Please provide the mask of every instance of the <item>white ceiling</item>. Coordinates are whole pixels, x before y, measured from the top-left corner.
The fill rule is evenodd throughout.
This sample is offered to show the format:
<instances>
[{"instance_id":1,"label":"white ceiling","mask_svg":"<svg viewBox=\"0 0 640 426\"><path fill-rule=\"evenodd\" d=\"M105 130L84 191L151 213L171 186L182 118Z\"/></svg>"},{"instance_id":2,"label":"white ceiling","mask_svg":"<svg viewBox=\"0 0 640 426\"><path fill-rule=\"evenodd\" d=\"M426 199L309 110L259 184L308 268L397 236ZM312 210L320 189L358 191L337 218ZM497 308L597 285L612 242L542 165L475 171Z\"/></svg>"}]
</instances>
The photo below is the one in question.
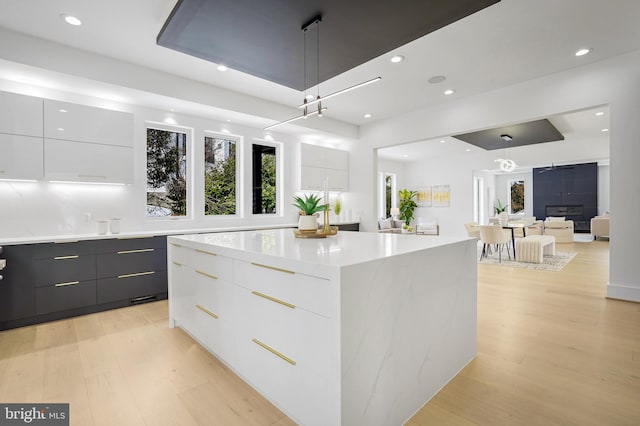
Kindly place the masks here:
<instances>
[{"instance_id":1,"label":"white ceiling","mask_svg":"<svg viewBox=\"0 0 640 426\"><path fill-rule=\"evenodd\" d=\"M321 85L320 94L326 94L379 75L384 79L380 82L326 101L326 116L357 125L391 117L407 111L477 94L640 49L640 0L503 0L497 4L338 76ZM231 69L226 72L217 71L216 65L155 45L155 39L176 0L115 0L103 1L71 0L0 0L0 27L34 36L257 97L288 106L295 106L302 101L302 93ZM76 15L84 22L80 27L69 26L59 16L64 13ZM582 47L593 48L592 54L576 58L573 52ZM448 78L441 84L430 84L426 81L434 75L443 75ZM407 59L399 64L389 63L389 57L399 53ZM445 88L454 88L456 93L448 97L443 94ZM366 112L374 116L369 119L362 117Z\"/></svg>"}]
</instances>

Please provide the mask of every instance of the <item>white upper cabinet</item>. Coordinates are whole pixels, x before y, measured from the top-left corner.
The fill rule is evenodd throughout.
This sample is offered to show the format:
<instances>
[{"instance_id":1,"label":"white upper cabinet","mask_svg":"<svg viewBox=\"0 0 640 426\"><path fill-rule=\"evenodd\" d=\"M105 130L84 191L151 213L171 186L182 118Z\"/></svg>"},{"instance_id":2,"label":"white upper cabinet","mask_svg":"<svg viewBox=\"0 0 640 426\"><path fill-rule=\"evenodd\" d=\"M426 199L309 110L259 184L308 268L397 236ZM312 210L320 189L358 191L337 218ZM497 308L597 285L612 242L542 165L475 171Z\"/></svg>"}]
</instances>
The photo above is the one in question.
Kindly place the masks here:
<instances>
[{"instance_id":1,"label":"white upper cabinet","mask_svg":"<svg viewBox=\"0 0 640 426\"><path fill-rule=\"evenodd\" d=\"M0 91L0 133L38 137L42 138L43 134L43 99L24 95Z\"/></svg>"},{"instance_id":2,"label":"white upper cabinet","mask_svg":"<svg viewBox=\"0 0 640 426\"><path fill-rule=\"evenodd\" d=\"M324 189L325 182L328 182L328 189L332 191L345 192L349 190L348 180L349 174L349 153L345 151L307 144L301 144L301 189L318 191Z\"/></svg>"},{"instance_id":3,"label":"white upper cabinet","mask_svg":"<svg viewBox=\"0 0 640 426\"><path fill-rule=\"evenodd\" d=\"M123 146L133 147L133 115L129 113L46 99L44 99L44 138Z\"/></svg>"},{"instance_id":4,"label":"white upper cabinet","mask_svg":"<svg viewBox=\"0 0 640 426\"><path fill-rule=\"evenodd\" d=\"M114 183L133 183L133 148L120 146L95 144L83 142L49 139L45 139L44 158L44 174L45 179L53 180Z\"/></svg>"},{"instance_id":5,"label":"white upper cabinet","mask_svg":"<svg viewBox=\"0 0 640 426\"><path fill-rule=\"evenodd\" d=\"M42 179L43 175L43 141L42 137L25 136L0 133L0 179L24 179L35 180Z\"/></svg>"}]
</instances>

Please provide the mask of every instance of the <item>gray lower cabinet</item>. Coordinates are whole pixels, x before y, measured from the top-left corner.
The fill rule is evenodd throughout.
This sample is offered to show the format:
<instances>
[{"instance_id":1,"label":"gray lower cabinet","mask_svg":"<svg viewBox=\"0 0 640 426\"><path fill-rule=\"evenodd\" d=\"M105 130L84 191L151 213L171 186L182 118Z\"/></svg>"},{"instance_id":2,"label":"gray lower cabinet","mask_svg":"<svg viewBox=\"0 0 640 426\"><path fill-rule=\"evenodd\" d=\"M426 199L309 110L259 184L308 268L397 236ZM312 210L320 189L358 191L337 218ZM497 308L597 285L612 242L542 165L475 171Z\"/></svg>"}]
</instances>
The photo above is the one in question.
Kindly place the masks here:
<instances>
[{"instance_id":1,"label":"gray lower cabinet","mask_svg":"<svg viewBox=\"0 0 640 426\"><path fill-rule=\"evenodd\" d=\"M30 317L35 315L35 294L33 264L33 245L20 245L18 246L4 246L0 257L7 260L6 267L0 273L3 278L0 281L0 329L2 329L2 322L9 321Z\"/></svg>"},{"instance_id":2,"label":"gray lower cabinet","mask_svg":"<svg viewBox=\"0 0 640 426\"><path fill-rule=\"evenodd\" d=\"M51 243L5 246L0 257L7 260L7 266L0 273L4 278L0 281L0 330L116 308L146 301L167 298L166 236L78 241L65 243Z\"/></svg>"}]
</instances>

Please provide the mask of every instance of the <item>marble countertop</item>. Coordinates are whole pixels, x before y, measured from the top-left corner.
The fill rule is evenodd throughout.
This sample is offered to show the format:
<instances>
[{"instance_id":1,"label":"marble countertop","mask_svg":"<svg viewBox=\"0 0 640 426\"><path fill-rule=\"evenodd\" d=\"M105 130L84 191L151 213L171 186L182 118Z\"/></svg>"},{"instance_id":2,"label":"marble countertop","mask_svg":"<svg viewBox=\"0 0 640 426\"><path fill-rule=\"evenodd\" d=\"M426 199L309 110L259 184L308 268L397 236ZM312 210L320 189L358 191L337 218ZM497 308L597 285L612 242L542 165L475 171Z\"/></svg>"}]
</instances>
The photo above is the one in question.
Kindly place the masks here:
<instances>
[{"instance_id":1,"label":"marble countertop","mask_svg":"<svg viewBox=\"0 0 640 426\"><path fill-rule=\"evenodd\" d=\"M239 257L244 253L262 259L275 258L288 262L292 261L326 266L341 267L452 244L471 239L467 238L401 234L383 234L375 232L338 232L337 235L319 239L311 239L295 238L293 229L274 229L268 230L172 236L169 241L178 244L182 241L192 242L192 246L204 248L214 246L218 254Z\"/></svg>"},{"instance_id":2,"label":"marble countertop","mask_svg":"<svg viewBox=\"0 0 640 426\"><path fill-rule=\"evenodd\" d=\"M69 234L53 236L32 236L12 238L4 238L0 237L0 246L5 245L32 244L38 243L63 242L68 242L86 240L144 237L162 235L190 234L205 233L228 232L263 229L288 228L293 228L298 226L294 223L286 224L249 226L221 227L186 229L179 229L149 230L133 232L124 232L117 234L108 233L104 235L100 235L95 233L77 234Z\"/></svg>"}]
</instances>

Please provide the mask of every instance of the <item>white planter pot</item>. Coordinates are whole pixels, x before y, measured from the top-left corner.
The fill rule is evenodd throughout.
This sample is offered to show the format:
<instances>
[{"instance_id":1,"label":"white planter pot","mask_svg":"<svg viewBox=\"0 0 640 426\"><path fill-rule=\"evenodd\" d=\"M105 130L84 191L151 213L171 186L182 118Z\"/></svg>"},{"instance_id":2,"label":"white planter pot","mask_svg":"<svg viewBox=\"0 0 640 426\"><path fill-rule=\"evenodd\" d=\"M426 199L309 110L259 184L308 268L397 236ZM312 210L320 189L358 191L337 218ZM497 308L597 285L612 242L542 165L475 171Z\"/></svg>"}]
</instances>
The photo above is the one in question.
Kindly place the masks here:
<instances>
[{"instance_id":1,"label":"white planter pot","mask_svg":"<svg viewBox=\"0 0 640 426\"><path fill-rule=\"evenodd\" d=\"M508 224L509 218L508 213L504 212L503 212L499 214L498 215L498 221L501 226L504 226Z\"/></svg>"},{"instance_id":2,"label":"white planter pot","mask_svg":"<svg viewBox=\"0 0 640 426\"><path fill-rule=\"evenodd\" d=\"M318 223L317 219L315 215L305 215L299 217L298 228L300 231L317 230L318 228Z\"/></svg>"}]
</instances>

